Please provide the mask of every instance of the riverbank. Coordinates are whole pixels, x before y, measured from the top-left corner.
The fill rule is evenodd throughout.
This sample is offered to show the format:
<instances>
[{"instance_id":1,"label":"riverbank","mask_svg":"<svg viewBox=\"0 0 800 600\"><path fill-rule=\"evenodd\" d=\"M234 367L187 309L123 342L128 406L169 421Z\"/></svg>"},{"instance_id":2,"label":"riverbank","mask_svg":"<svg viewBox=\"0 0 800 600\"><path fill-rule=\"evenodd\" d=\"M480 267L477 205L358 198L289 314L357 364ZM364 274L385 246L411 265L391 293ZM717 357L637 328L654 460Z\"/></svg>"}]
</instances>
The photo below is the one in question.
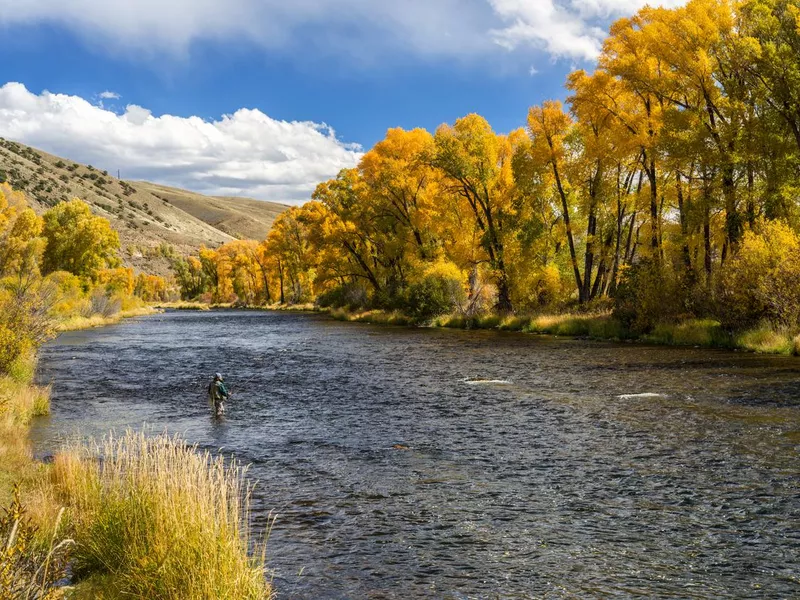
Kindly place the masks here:
<instances>
[{"instance_id":1,"label":"riverbank","mask_svg":"<svg viewBox=\"0 0 800 600\"><path fill-rule=\"evenodd\" d=\"M468 318L459 314L444 315L425 322L423 326L463 329L482 329L583 338L611 341L629 341L649 344L702 347L745 351L758 353L800 356L800 332L783 330L766 325L734 334L724 331L718 321L693 319L674 324L659 324L651 333L638 335L631 332L609 312L597 313L526 316L522 315L487 315ZM327 312L335 320L385 325L412 326L420 323L398 311L371 310L367 311L351 311L343 309L333 309Z\"/></svg>"},{"instance_id":2,"label":"riverbank","mask_svg":"<svg viewBox=\"0 0 800 600\"><path fill-rule=\"evenodd\" d=\"M34 417L49 414L50 406L49 400L50 388L33 385L31 369L31 377L21 376L9 376L0 378L0 506L8 506L12 498L13 485L18 484L27 490L33 488L41 479L45 471L45 466L34 461L28 440L28 432L30 424Z\"/></svg>"},{"instance_id":3,"label":"riverbank","mask_svg":"<svg viewBox=\"0 0 800 600\"><path fill-rule=\"evenodd\" d=\"M287 304L283 305L278 303L266 305L243 305L231 303L217 303L211 304L193 301L180 301L178 302L159 303L153 304L153 308L161 310L173 310L204 311L220 309L228 309L262 311L297 312L328 312L328 309L322 309L313 303L295 304Z\"/></svg>"},{"instance_id":4,"label":"riverbank","mask_svg":"<svg viewBox=\"0 0 800 600\"><path fill-rule=\"evenodd\" d=\"M265 541L253 542L249 539L249 486L243 468L186 444L181 438L128 433L119 438L73 445L58 452L50 465L34 460L29 438L30 425L35 417L50 414L50 388L33 384L36 362L33 356L0 380L0 506L13 508L6 527L0 521L0 545L8 550L0 558L0 587L8 576L16 594L53 594L46 597L88 598L159 597L246 599L270 599L272 591L266 576ZM116 323L123 319L160 312L152 307L145 307L108 317L73 318L58 325L59 332L93 328ZM67 565L78 581L74 587L57 583L65 576Z\"/></svg>"},{"instance_id":5,"label":"riverbank","mask_svg":"<svg viewBox=\"0 0 800 600\"><path fill-rule=\"evenodd\" d=\"M116 324L125 319L151 315L157 313L161 310L159 306L144 306L136 308L122 311L110 316L105 316L98 314L93 315L89 317L77 316L71 317L60 322L55 326L58 333L88 329Z\"/></svg>"}]
</instances>

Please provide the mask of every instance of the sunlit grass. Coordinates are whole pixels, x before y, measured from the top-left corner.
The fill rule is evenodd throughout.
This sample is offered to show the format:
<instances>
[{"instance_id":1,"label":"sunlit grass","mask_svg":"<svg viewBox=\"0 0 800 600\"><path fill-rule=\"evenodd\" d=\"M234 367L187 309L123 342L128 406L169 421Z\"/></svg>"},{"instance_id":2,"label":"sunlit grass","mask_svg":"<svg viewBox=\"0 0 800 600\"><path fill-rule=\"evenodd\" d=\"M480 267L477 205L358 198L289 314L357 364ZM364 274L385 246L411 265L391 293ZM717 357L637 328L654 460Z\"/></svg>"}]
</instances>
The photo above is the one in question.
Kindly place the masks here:
<instances>
[{"instance_id":1,"label":"sunlit grass","mask_svg":"<svg viewBox=\"0 0 800 600\"><path fill-rule=\"evenodd\" d=\"M595 314L579 314L543 315L534 317L521 327L523 332L538 333L562 336L587 337L602 339L622 339L627 337L625 330L621 323L613 318L610 313L599 313Z\"/></svg>"},{"instance_id":2,"label":"sunlit grass","mask_svg":"<svg viewBox=\"0 0 800 600\"><path fill-rule=\"evenodd\" d=\"M430 325L437 327L461 329L465 329L471 327L472 320L462 315L455 313L457 314L443 315L433 318Z\"/></svg>"},{"instance_id":3,"label":"sunlit grass","mask_svg":"<svg viewBox=\"0 0 800 600\"><path fill-rule=\"evenodd\" d=\"M718 321L711 319L693 319L675 323L662 323L657 325L651 333L638 336L630 333L620 321L614 318L610 311L584 314L520 315L506 315L488 314L471 317L458 313L441 315L430 320L428 324L433 327L461 329L491 329L571 337L582 337L601 340L638 340L643 342L666 345L681 345L731 349L736 348L749 351L763 353L800 355L800 335L766 325L735 335L724 330ZM345 309L330 310L330 315L337 320L401 325L414 324L413 320L398 312L378 311L351 312Z\"/></svg>"},{"instance_id":4,"label":"sunlit grass","mask_svg":"<svg viewBox=\"0 0 800 600\"><path fill-rule=\"evenodd\" d=\"M531 333L583 337L589 337L601 339L621 339L626 337L623 326L608 313L590 314L585 315L579 314L547 315L532 316L522 315L509 315L503 316L491 314L469 318L457 313L438 317L432 320L431 324L436 327L458 328L495 329Z\"/></svg>"},{"instance_id":5,"label":"sunlit grass","mask_svg":"<svg viewBox=\"0 0 800 600\"><path fill-rule=\"evenodd\" d=\"M177 301L175 302L162 302L154 304L155 308L162 309L198 311L206 311L210 309L209 305L201 302L181 301Z\"/></svg>"},{"instance_id":6,"label":"sunlit grass","mask_svg":"<svg viewBox=\"0 0 800 600\"><path fill-rule=\"evenodd\" d=\"M665 323L657 325L651 334L644 337L645 341L661 344L672 345L688 345L706 347L732 347L733 341L729 333L725 332L718 321L710 319L693 319L677 323Z\"/></svg>"},{"instance_id":7,"label":"sunlit grass","mask_svg":"<svg viewBox=\"0 0 800 600\"><path fill-rule=\"evenodd\" d=\"M0 599L51 600L63 597L63 592L58 587L59 581L63 579L67 572L69 553L73 543L71 539L65 539L61 533L63 509L58 511L54 518L43 527L38 526L29 516L27 507L22 503L20 489L17 485L14 489L12 501L8 505L4 505L0 519Z\"/></svg>"},{"instance_id":8,"label":"sunlit grass","mask_svg":"<svg viewBox=\"0 0 800 600\"><path fill-rule=\"evenodd\" d=\"M93 586L101 579L105 597L207 599L260 599L270 597L271 589L265 577L265 545L253 544L255 555L249 553L249 488L245 483L243 470L177 439L163 435L151 438L143 434L130 432L119 438L109 437L100 442L74 446L56 455L52 471L52 480L56 490L68 507L75 545L74 566L77 576L94 575Z\"/></svg>"},{"instance_id":9,"label":"sunlit grass","mask_svg":"<svg viewBox=\"0 0 800 600\"><path fill-rule=\"evenodd\" d=\"M522 331L530 324L531 316L508 315L501 320L498 326L498 329L508 331Z\"/></svg>"},{"instance_id":10,"label":"sunlit grass","mask_svg":"<svg viewBox=\"0 0 800 600\"><path fill-rule=\"evenodd\" d=\"M126 318L150 315L159 311L153 307L145 306L123 311L108 317L96 314L89 317L77 316L73 316L65 319L57 323L56 329L60 332L74 331L106 326L115 324Z\"/></svg>"},{"instance_id":11,"label":"sunlit grass","mask_svg":"<svg viewBox=\"0 0 800 600\"><path fill-rule=\"evenodd\" d=\"M415 320L399 311L372 310L353 312L346 309L333 309L329 311L329 315L333 318L340 321L367 323L382 325L407 326L416 324Z\"/></svg>"},{"instance_id":12,"label":"sunlit grass","mask_svg":"<svg viewBox=\"0 0 800 600\"><path fill-rule=\"evenodd\" d=\"M290 304L280 304L278 303L265 306L264 308L268 310L292 312L316 312L320 310L316 304L308 302L310 303Z\"/></svg>"},{"instance_id":13,"label":"sunlit grass","mask_svg":"<svg viewBox=\"0 0 800 600\"><path fill-rule=\"evenodd\" d=\"M783 330L765 324L754 329L746 331L736 336L735 343L736 347L747 350L759 353L776 354L789 354L796 353L797 347L797 338Z\"/></svg>"},{"instance_id":14,"label":"sunlit grass","mask_svg":"<svg viewBox=\"0 0 800 600\"><path fill-rule=\"evenodd\" d=\"M10 501L12 488L15 483L22 483L26 490L33 486L42 473L43 468L41 464L34 462L27 436L28 426L34 417L48 414L50 409L50 388L32 385L29 378L18 379L11 377L1 377L0 382L0 504L5 505Z\"/></svg>"}]
</instances>

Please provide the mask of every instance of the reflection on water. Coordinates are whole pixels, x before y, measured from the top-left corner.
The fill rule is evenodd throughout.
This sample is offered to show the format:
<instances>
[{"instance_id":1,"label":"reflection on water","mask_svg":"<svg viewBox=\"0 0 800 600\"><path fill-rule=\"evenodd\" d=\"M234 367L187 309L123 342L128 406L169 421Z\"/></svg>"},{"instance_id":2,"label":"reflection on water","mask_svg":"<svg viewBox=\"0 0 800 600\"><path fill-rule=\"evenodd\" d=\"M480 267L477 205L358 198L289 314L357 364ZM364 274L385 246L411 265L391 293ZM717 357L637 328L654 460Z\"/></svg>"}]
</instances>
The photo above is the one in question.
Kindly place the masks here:
<instances>
[{"instance_id":1,"label":"reflection on water","mask_svg":"<svg viewBox=\"0 0 800 600\"><path fill-rule=\"evenodd\" d=\"M100 330L64 334L41 353L40 380L54 383L52 418L39 421L32 432L39 455L47 455L66 437L151 425L252 463L250 474L259 480L255 521L262 528L271 510L279 516L270 540L270 562L281 598L558 598L581 597L784 598L800 596L800 482L798 460L800 421L800 360L701 350L606 344L499 333L387 328L333 322L317 316L279 313L213 312L166 314ZM214 371L223 371L234 393L224 420L211 419L205 398L205 387Z\"/></svg>"}]
</instances>

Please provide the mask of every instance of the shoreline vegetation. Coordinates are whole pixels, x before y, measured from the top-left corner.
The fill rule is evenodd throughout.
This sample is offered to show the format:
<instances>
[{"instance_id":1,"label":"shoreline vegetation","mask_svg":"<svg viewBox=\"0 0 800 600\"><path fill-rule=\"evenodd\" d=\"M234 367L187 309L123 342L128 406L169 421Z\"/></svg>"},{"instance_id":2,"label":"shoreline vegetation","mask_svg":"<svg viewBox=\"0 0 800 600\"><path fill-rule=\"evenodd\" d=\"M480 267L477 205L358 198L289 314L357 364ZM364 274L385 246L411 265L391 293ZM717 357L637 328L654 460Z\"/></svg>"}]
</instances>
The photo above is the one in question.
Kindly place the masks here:
<instances>
[{"instance_id":1,"label":"shoreline vegetation","mask_svg":"<svg viewBox=\"0 0 800 600\"><path fill-rule=\"evenodd\" d=\"M492 314L473 317L467 317L458 313L439 316L425 322L420 322L399 311L372 310L353 311L341 309L318 309L318 312L325 312L335 319L341 321L400 326L424 326L441 328L493 330L621 342L626 341L654 345L687 346L746 351L757 353L800 356L800 333L773 327L765 324L739 333L726 332L718 321L707 319L693 319L672 324L664 323L657 325L651 333L638 335L628 331L619 320L615 319L611 311L585 314L562 314L531 316L513 315L503 316Z\"/></svg>"}]
</instances>

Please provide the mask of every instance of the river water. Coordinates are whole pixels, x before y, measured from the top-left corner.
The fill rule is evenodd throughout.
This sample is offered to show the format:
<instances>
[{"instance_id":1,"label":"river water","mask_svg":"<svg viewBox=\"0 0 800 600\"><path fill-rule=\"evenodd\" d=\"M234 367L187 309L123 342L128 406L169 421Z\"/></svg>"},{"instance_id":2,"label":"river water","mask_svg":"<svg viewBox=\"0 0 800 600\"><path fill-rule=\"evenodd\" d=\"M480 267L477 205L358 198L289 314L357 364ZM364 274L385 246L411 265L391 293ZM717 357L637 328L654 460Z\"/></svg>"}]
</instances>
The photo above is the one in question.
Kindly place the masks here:
<instances>
[{"instance_id":1,"label":"river water","mask_svg":"<svg viewBox=\"0 0 800 600\"><path fill-rule=\"evenodd\" d=\"M269 560L279 598L328 599L359 598L577 598L594 597L701 598L800 598L800 359L701 350L604 343L500 333L378 327L337 322L309 314L222 311L205 313L171 312L102 329L63 334L41 352L39 381L53 382L52 416L37 421L32 433L38 456L49 456L66 438L144 427L182 433L187 440L251 463L250 475L259 481L254 504L254 526L264 528L270 511L278 517L269 542ZM235 393L224 421L210 417L204 391L213 372L221 370Z\"/></svg>"}]
</instances>

